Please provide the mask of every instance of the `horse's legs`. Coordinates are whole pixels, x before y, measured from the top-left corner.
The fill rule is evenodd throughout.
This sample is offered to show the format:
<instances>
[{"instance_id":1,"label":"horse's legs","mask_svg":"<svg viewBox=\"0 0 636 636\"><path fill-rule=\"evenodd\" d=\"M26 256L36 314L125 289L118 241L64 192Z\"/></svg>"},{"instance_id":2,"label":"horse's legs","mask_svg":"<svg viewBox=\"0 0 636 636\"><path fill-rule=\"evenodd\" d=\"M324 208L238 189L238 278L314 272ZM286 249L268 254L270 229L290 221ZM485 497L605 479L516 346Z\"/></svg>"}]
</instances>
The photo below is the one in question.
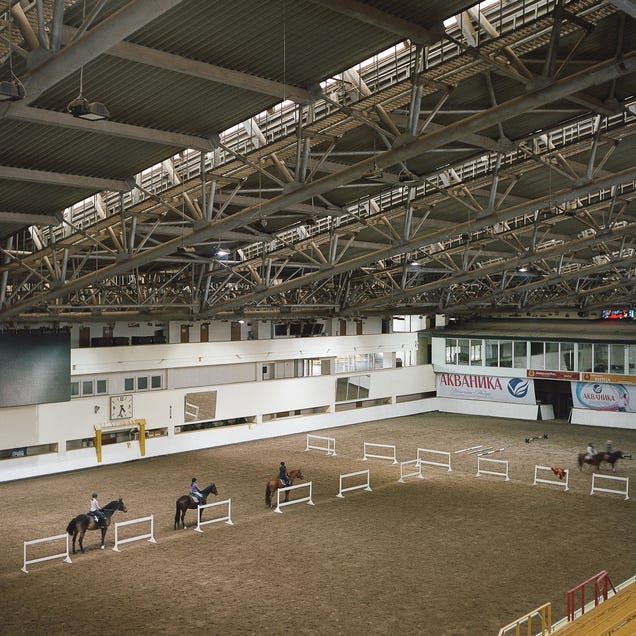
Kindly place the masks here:
<instances>
[{"instance_id":1,"label":"horse's legs","mask_svg":"<svg viewBox=\"0 0 636 636\"><path fill-rule=\"evenodd\" d=\"M85 551L83 545L83 539L85 532L85 530L81 530L79 534L79 542L80 550L83 554Z\"/></svg>"},{"instance_id":2,"label":"horse's legs","mask_svg":"<svg viewBox=\"0 0 636 636\"><path fill-rule=\"evenodd\" d=\"M99 530L101 530L101 549L105 549L105 541L106 527L103 527Z\"/></svg>"},{"instance_id":3,"label":"horse's legs","mask_svg":"<svg viewBox=\"0 0 636 636\"><path fill-rule=\"evenodd\" d=\"M72 553L75 554L76 552L76 544L77 530L75 529L72 536Z\"/></svg>"}]
</instances>

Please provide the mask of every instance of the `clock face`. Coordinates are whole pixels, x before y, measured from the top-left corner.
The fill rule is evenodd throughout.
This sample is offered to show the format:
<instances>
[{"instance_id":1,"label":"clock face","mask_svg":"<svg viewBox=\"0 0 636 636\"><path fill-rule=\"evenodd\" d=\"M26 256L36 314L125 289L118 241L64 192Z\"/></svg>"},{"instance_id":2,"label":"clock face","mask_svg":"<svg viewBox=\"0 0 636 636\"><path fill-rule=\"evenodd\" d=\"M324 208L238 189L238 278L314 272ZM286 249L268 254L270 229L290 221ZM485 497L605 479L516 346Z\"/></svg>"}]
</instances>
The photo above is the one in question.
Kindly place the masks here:
<instances>
[{"instance_id":1,"label":"clock face","mask_svg":"<svg viewBox=\"0 0 636 636\"><path fill-rule=\"evenodd\" d=\"M119 396L111 396L110 401L110 418L111 420L132 418L133 414L133 395L121 395Z\"/></svg>"}]
</instances>

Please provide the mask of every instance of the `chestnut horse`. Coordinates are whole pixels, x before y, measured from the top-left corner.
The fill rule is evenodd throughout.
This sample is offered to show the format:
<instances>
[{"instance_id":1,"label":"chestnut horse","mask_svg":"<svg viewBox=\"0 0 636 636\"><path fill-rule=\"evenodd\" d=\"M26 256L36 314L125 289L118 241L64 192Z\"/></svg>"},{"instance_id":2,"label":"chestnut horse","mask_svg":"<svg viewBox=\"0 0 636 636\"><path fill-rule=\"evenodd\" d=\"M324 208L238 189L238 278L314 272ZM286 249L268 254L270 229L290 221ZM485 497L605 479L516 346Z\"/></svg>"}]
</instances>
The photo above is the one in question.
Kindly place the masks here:
<instances>
[{"instance_id":1,"label":"chestnut horse","mask_svg":"<svg viewBox=\"0 0 636 636\"><path fill-rule=\"evenodd\" d=\"M600 452L590 457L585 453L580 453L578 456L578 461L579 469L581 470L584 463L589 464L597 469L597 473L600 469L600 465L603 461L611 465L613 471L615 472L615 465L618 459L622 459L624 456L621 450L617 450L610 453L604 452Z\"/></svg>"},{"instance_id":2,"label":"chestnut horse","mask_svg":"<svg viewBox=\"0 0 636 636\"><path fill-rule=\"evenodd\" d=\"M265 495L266 505L271 508L272 506L272 498L273 496L279 488L284 488L285 486L278 477L276 477L269 480L266 487L266 493ZM293 485L294 479L299 479L303 481L304 477L300 469L287 470L290 480L289 486ZM285 491L285 502L287 502L289 497L289 491Z\"/></svg>"},{"instance_id":3,"label":"chestnut horse","mask_svg":"<svg viewBox=\"0 0 636 636\"><path fill-rule=\"evenodd\" d=\"M105 537L107 529L111 522L112 515L117 511L127 512L127 509L122 499L112 501L102 508L103 516L101 529L92 514L81 514L72 519L67 526L67 533L72 536L72 553L76 554L76 539L79 534L79 547L81 552L84 553L83 540L86 531L101 530L101 549L105 548Z\"/></svg>"},{"instance_id":4,"label":"chestnut horse","mask_svg":"<svg viewBox=\"0 0 636 636\"><path fill-rule=\"evenodd\" d=\"M190 494L179 497L176 501L176 510L174 522L174 529L177 529L179 522L179 516L182 528L186 530L185 519L185 514L188 509L197 509L199 505L206 505L207 497L210 493L217 495L218 491L213 481L210 485L201 491L201 501L197 503Z\"/></svg>"}]
</instances>

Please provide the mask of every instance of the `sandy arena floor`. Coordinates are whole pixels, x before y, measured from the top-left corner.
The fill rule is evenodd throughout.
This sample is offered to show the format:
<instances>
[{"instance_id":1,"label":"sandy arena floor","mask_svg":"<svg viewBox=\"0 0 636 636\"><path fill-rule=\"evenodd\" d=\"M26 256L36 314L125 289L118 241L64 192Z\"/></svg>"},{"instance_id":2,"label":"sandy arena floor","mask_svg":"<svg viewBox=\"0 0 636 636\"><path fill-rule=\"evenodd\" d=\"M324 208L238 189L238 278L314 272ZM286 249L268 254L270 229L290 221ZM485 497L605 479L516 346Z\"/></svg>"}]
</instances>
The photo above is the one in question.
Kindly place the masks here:
<instances>
[{"instance_id":1,"label":"sandy arena floor","mask_svg":"<svg viewBox=\"0 0 636 636\"><path fill-rule=\"evenodd\" d=\"M554 621L566 614L566 591L604 568L616 584L636 573L636 493L628 501L616 494L590 495L591 469L579 472L575 458L590 440L601 449L608 437L625 452L636 450L636 431L583 427L560 422L528 422L435 413L314 432L336 438L336 458L317 451L305 452L305 434L170 456L0 485L0 590L3 607L0 634L98 635L169 634L376 634L477 636L495 634L500 627L545 602L552 601ZM57 560L29 565L29 574L22 573L23 541L64 533L70 519L85 510L92 490L98 490L102 505L121 496L129 510L113 517L118 522L154 514L156 545L143 540L123 545L119 553L112 551L114 530L108 529L106 550L100 550L97 532L86 533L86 553L74 555L72 565ZM495 476L476 477L477 456L452 453L453 471L425 466L424 478L398 482L400 468L383 459L362 460L364 442L396 445L400 462L415 458L417 447L451 451L480 444L505 450L487 457L509 461L511 482ZM221 523L205 526L202 534L195 533L196 511L187 512L188 530L173 530L175 498L187 491L192 475L204 486L214 479L220 492L215 501L231 498L233 526ZM302 467L306 481L312 480L314 507L301 502L277 514L264 506L265 485L283 459L289 468ZM571 468L569 492L551 485L532 486L535 464ZM340 474L370 469L372 493L356 490L337 499ZM616 476L629 477L634 489L636 461L618 462ZM524 438L546 433L549 438L527 444ZM147 532L148 525L129 527L130 535ZM39 555L34 545L28 558Z\"/></svg>"}]
</instances>

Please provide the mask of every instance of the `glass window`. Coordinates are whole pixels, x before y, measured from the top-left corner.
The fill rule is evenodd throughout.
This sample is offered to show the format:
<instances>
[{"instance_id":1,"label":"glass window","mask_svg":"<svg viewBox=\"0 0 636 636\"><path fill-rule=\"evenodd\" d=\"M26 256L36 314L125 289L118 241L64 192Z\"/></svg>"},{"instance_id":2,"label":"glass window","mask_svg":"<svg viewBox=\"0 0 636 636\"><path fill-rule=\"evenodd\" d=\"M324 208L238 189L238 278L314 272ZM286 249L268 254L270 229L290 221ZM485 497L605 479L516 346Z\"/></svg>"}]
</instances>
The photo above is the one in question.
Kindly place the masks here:
<instances>
[{"instance_id":1,"label":"glass window","mask_svg":"<svg viewBox=\"0 0 636 636\"><path fill-rule=\"evenodd\" d=\"M125 378L124 381L124 390L127 391L134 391L135 383L135 379L133 378Z\"/></svg>"},{"instance_id":2,"label":"glass window","mask_svg":"<svg viewBox=\"0 0 636 636\"><path fill-rule=\"evenodd\" d=\"M593 347L594 363L593 368L595 372L606 373L608 372L608 344L594 344Z\"/></svg>"},{"instance_id":3,"label":"glass window","mask_svg":"<svg viewBox=\"0 0 636 636\"><path fill-rule=\"evenodd\" d=\"M458 364L463 365L469 365L469 339L458 339L458 350L459 348Z\"/></svg>"},{"instance_id":4,"label":"glass window","mask_svg":"<svg viewBox=\"0 0 636 636\"><path fill-rule=\"evenodd\" d=\"M106 394L107 392L107 381L105 380L97 380L96 383L96 393L99 394Z\"/></svg>"},{"instance_id":5,"label":"glass window","mask_svg":"<svg viewBox=\"0 0 636 636\"><path fill-rule=\"evenodd\" d=\"M137 378L137 389L141 391L142 390L147 390L148 388L148 377L146 376L141 376Z\"/></svg>"},{"instance_id":6,"label":"glass window","mask_svg":"<svg viewBox=\"0 0 636 636\"><path fill-rule=\"evenodd\" d=\"M485 340L486 356L486 366L495 367L499 366L499 342L495 340Z\"/></svg>"},{"instance_id":7,"label":"glass window","mask_svg":"<svg viewBox=\"0 0 636 636\"><path fill-rule=\"evenodd\" d=\"M82 395L92 395L93 393L93 381L91 380L84 380L86 381L82 381Z\"/></svg>"},{"instance_id":8,"label":"glass window","mask_svg":"<svg viewBox=\"0 0 636 636\"><path fill-rule=\"evenodd\" d=\"M633 345L629 345L628 356L628 368L627 372L631 375L636 375L636 345L632 344Z\"/></svg>"},{"instance_id":9,"label":"glass window","mask_svg":"<svg viewBox=\"0 0 636 636\"><path fill-rule=\"evenodd\" d=\"M482 349L482 340L470 340L470 364L474 366L483 366Z\"/></svg>"},{"instance_id":10,"label":"glass window","mask_svg":"<svg viewBox=\"0 0 636 636\"><path fill-rule=\"evenodd\" d=\"M457 364L457 358L459 351L457 344L457 339L453 338L447 338L446 341L446 364Z\"/></svg>"},{"instance_id":11,"label":"glass window","mask_svg":"<svg viewBox=\"0 0 636 636\"><path fill-rule=\"evenodd\" d=\"M560 365L559 358L559 343L555 342L545 342L545 368L549 370L559 370Z\"/></svg>"},{"instance_id":12,"label":"glass window","mask_svg":"<svg viewBox=\"0 0 636 636\"><path fill-rule=\"evenodd\" d=\"M534 341L530 343L530 368L535 369L545 369L544 354L544 342L534 342Z\"/></svg>"},{"instance_id":13,"label":"glass window","mask_svg":"<svg viewBox=\"0 0 636 636\"><path fill-rule=\"evenodd\" d=\"M513 343L510 341L504 341L500 343L500 367L512 367L512 363L513 353L512 355L513 347Z\"/></svg>"},{"instance_id":14,"label":"glass window","mask_svg":"<svg viewBox=\"0 0 636 636\"><path fill-rule=\"evenodd\" d=\"M72 381L70 387L71 393L71 397L75 396L79 396L79 382L75 381Z\"/></svg>"},{"instance_id":15,"label":"glass window","mask_svg":"<svg viewBox=\"0 0 636 636\"><path fill-rule=\"evenodd\" d=\"M592 344L586 343L578 343L578 371L583 372L587 372L592 371Z\"/></svg>"},{"instance_id":16,"label":"glass window","mask_svg":"<svg viewBox=\"0 0 636 636\"><path fill-rule=\"evenodd\" d=\"M523 368L528 368L527 359L527 343L522 341L514 341L514 368L525 369Z\"/></svg>"},{"instance_id":17,"label":"glass window","mask_svg":"<svg viewBox=\"0 0 636 636\"><path fill-rule=\"evenodd\" d=\"M610 365L610 373L617 373L621 374L625 373L625 346L621 344L609 344L610 356L609 363Z\"/></svg>"},{"instance_id":18,"label":"glass window","mask_svg":"<svg viewBox=\"0 0 636 636\"><path fill-rule=\"evenodd\" d=\"M162 377L160 376L151 376L151 388L154 389L160 389L162 385Z\"/></svg>"},{"instance_id":19,"label":"glass window","mask_svg":"<svg viewBox=\"0 0 636 636\"><path fill-rule=\"evenodd\" d=\"M574 371L574 343L560 343L561 363L560 370Z\"/></svg>"}]
</instances>

